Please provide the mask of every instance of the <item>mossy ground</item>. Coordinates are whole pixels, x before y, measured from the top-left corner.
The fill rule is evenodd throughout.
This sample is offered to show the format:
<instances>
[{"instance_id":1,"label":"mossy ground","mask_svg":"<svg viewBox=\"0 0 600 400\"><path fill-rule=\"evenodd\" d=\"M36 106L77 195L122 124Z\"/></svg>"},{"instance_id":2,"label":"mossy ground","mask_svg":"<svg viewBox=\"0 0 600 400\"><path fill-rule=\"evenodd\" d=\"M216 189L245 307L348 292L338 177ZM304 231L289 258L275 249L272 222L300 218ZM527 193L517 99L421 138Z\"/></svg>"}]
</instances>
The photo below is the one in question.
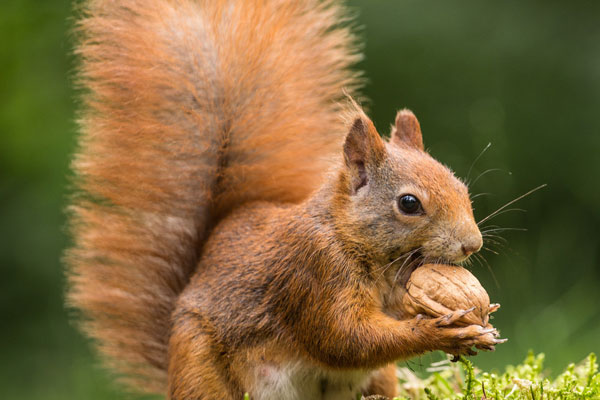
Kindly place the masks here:
<instances>
[{"instance_id":1,"label":"mossy ground","mask_svg":"<svg viewBox=\"0 0 600 400\"><path fill-rule=\"evenodd\" d=\"M545 354L534 355L531 351L522 363L516 366L508 365L503 373L485 372L473 366L472 362L463 357L456 364L446 360L434 363L428 368L429 376L423 379L418 377L412 370L406 367L399 368L398 373L401 394L392 400L589 400L600 400L600 377L596 356L593 352L584 360L576 364L569 364L565 370L554 379L550 379L543 365ZM382 400L387 398L380 396L370 396L366 398L359 395L357 400ZM249 394L245 394L244 400L250 400Z\"/></svg>"},{"instance_id":2,"label":"mossy ground","mask_svg":"<svg viewBox=\"0 0 600 400\"><path fill-rule=\"evenodd\" d=\"M452 363L448 360L432 364L428 371L432 374L423 380L419 378L407 367L398 369L401 389L401 395L393 400L436 400L440 399L491 400L539 400L546 399L577 400L600 399L600 378L596 355L592 353L580 363L568 365L564 371L554 379L550 379L543 366L544 354L534 355L531 351L522 364L514 366L508 365L503 373L479 371L469 360L462 358L456 363Z\"/></svg>"}]
</instances>

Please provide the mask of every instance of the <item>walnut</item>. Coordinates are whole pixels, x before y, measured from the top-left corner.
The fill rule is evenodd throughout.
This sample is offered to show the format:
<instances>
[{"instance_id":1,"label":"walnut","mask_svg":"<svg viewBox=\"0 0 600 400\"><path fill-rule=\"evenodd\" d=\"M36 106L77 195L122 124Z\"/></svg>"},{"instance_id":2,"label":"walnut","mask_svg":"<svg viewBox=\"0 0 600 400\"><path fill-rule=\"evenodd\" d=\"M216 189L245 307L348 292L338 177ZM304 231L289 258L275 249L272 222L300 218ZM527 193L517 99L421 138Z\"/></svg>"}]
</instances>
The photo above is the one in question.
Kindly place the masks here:
<instances>
[{"instance_id":1,"label":"walnut","mask_svg":"<svg viewBox=\"0 0 600 400\"><path fill-rule=\"evenodd\" d=\"M490 306L489 296L478 280L466 269L458 266L434 264L426 264L417 268L410 276L402 302L406 311L412 315L423 314L433 317L439 317L447 315L457 310L465 310L475 307L473 311L468 313L454 323L464 326L474 324L488 326Z\"/></svg>"}]
</instances>

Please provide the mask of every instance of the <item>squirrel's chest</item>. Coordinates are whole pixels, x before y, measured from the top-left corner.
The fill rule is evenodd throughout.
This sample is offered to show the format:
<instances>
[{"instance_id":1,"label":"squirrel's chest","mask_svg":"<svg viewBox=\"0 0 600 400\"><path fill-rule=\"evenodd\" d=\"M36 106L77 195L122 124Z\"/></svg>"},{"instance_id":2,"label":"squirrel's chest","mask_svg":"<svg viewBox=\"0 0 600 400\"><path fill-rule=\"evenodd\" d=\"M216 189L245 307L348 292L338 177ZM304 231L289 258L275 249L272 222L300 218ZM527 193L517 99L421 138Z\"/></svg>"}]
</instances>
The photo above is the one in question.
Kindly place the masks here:
<instances>
[{"instance_id":1,"label":"squirrel's chest","mask_svg":"<svg viewBox=\"0 0 600 400\"><path fill-rule=\"evenodd\" d=\"M303 400L307 399L324 400L355 400L368 379L370 371L327 371L297 362L283 364L265 363L258 365L255 371L254 381L252 386L254 390L250 397L254 400Z\"/></svg>"}]
</instances>

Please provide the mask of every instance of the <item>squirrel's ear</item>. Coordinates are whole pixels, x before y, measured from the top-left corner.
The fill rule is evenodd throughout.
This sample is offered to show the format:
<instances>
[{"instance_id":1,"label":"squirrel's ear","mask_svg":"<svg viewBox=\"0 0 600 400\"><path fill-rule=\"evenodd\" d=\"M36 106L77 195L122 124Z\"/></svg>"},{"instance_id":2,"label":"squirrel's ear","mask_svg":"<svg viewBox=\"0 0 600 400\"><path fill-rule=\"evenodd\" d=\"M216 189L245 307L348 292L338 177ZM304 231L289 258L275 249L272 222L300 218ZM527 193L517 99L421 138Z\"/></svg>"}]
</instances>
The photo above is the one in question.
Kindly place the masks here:
<instances>
[{"instance_id":1,"label":"squirrel's ear","mask_svg":"<svg viewBox=\"0 0 600 400\"><path fill-rule=\"evenodd\" d=\"M413 112L407 109L403 109L398 112L396 117L395 124L392 131L391 138L391 142L401 146L407 146L422 150L424 149L422 135L419 122Z\"/></svg>"},{"instance_id":2,"label":"squirrel's ear","mask_svg":"<svg viewBox=\"0 0 600 400\"><path fill-rule=\"evenodd\" d=\"M383 141L377 132L372 122L364 115L355 119L346 138L344 145L344 154L345 162L351 173L353 191L355 192L368 183L368 173L369 167L375 167L382 161L385 156L385 146Z\"/></svg>"}]
</instances>

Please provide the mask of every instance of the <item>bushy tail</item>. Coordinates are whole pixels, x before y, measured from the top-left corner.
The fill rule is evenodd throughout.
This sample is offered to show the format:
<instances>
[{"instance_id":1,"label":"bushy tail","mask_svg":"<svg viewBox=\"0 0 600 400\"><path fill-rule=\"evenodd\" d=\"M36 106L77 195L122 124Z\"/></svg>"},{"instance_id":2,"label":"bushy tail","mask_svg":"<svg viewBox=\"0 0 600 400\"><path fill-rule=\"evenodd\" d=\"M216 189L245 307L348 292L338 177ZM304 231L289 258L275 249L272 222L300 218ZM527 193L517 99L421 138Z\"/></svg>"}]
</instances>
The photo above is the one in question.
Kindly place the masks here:
<instances>
[{"instance_id":1,"label":"bushy tail","mask_svg":"<svg viewBox=\"0 0 600 400\"><path fill-rule=\"evenodd\" d=\"M195 268L202 245L218 218L238 205L256 199L298 202L318 186L329 163L336 158L344 138L343 124L337 116L343 87L351 91L357 86L357 76L348 69L358 58L350 30L343 24L345 11L336 1L238 0L88 0L79 23L80 80L84 91L79 150L73 163L76 190L71 206L71 229L75 243L66 255L70 267L68 303L82 311L84 329L94 339L112 367L143 391L164 391L170 316L175 302Z\"/></svg>"}]
</instances>

